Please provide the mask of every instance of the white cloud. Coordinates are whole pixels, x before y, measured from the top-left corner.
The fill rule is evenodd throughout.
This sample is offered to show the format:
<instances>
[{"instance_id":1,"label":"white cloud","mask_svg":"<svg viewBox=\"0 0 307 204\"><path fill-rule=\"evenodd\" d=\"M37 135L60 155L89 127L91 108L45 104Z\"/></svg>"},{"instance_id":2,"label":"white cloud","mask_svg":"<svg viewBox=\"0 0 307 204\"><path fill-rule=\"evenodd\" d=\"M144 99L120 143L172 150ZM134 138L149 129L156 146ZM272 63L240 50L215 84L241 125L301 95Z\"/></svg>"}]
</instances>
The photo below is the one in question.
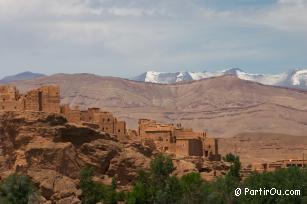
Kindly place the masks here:
<instances>
[{"instance_id":1,"label":"white cloud","mask_svg":"<svg viewBox=\"0 0 307 204\"><path fill-rule=\"evenodd\" d=\"M247 13L243 13L244 16L241 16L243 19L246 15L245 22L253 24L260 26L264 26L282 31L289 32L300 32L307 33L307 0L279 0L277 4L269 8L264 8L248 15Z\"/></svg>"},{"instance_id":2,"label":"white cloud","mask_svg":"<svg viewBox=\"0 0 307 204\"><path fill-rule=\"evenodd\" d=\"M23 56L25 61L35 64L31 57L20 50L29 50L29 53L38 53L42 55L46 64L53 62L48 54L53 53L54 56L66 54L76 58L76 66L83 59L91 58L100 55L92 61L113 67L128 66L140 70L152 65L174 67L180 64L211 64L215 61L231 62L240 58L266 60L270 57L275 57L280 51L270 47L266 47L265 43L268 39L257 33L251 33L248 39L245 34L250 29L264 29L268 34L289 33L290 39L292 34L307 33L307 0L280 0L275 4L261 8L227 9L220 10L201 4L196 0L96 0L28 0L24 1L16 0L0 0L0 43L11 48L5 47L0 48L0 54L7 55L7 50L12 50L10 54ZM123 62L113 62L114 58ZM73 56L77 51L79 56ZM7 65L13 62L8 60Z\"/></svg>"}]
</instances>

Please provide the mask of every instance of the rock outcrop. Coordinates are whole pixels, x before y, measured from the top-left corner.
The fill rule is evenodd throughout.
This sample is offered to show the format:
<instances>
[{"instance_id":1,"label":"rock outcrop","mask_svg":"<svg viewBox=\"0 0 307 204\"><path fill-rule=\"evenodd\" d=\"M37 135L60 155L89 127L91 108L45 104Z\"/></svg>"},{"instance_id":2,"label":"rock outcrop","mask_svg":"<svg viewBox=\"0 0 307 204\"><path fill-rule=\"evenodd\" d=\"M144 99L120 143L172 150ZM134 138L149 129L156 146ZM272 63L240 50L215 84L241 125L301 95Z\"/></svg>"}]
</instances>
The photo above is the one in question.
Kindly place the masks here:
<instances>
[{"instance_id":1,"label":"rock outcrop","mask_svg":"<svg viewBox=\"0 0 307 204\"><path fill-rule=\"evenodd\" d=\"M116 136L108 134L86 126L80 126L69 123L62 115L39 112L0 112L0 179L5 177L13 172L20 172L29 175L41 190L41 203L48 204L58 203L69 204L76 204L80 203L81 190L79 188L79 177L80 171L83 167L90 166L94 168L95 172L94 180L100 182L110 185L115 176L119 190L129 190L137 175L139 168L148 169L153 155L159 153L154 148L144 145L131 139L123 140L118 140ZM174 155L170 155L173 160L175 168L174 175L181 176L191 172L200 172L204 179L210 180L219 175L223 175L230 168L222 162L217 163L206 161L197 157L176 158Z\"/></svg>"},{"instance_id":2,"label":"rock outcrop","mask_svg":"<svg viewBox=\"0 0 307 204\"><path fill-rule=\"evenodd\" d=\"M42 196L42 203L80 203L80 198L81 192L78 188L79 182L78 180L80 171L83 167L90 166L94 167L96 174L94 178L102 182L110 181L111 177L116 177L118 182L118 186L122 188L127 188L135 178L137 171L141 168L148 168L150 160L153 154L152 150L134 142L130 143L123 143L118 141L116 137L84 126L78 126L68 123L64 117L58 114L50 114L39 112L0 112L0 178L14 171L22 172L30 176L37 184L40 188Z\"/></svg>"}]
</instances>

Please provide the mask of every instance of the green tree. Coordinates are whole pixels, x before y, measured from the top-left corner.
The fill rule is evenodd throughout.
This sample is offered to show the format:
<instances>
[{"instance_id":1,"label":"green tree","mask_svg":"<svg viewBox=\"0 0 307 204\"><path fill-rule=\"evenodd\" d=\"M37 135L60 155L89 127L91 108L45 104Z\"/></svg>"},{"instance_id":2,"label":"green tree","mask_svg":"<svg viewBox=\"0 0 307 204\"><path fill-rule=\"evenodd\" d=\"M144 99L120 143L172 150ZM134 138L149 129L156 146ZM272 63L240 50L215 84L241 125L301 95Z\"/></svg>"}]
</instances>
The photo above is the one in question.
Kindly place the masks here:
<instances>
[{"instance_id":1,"label":"green tree","mask_svg":"<svg viewBox=\"0 0 307 204\"><path fill-rule=\"evenodd\" d=\"M112 186L108 186L100 183L95 182L92 180L93 174L94 173L93 168L85 168L81 170L80 175L80 187L82 191L82 203L87 204L95 204L98 202L103 201L103 203L108 204L116 204L118 199L119 199L118 195L115 189L116 188L115 179L112 183Z\"/></svg>"},{"instance_id":2,"label":"green tree","mask_svg":"<svg viewBox=\"0 0 307 204\"><path fill-rule=\"evenodd\" d=\"M13 174L4 179L0 184L0 203L6 204L26 204L31 200L35 200L35 198L38 198L38 189L28 176L21 175L17 174Z\"/></svg>"},{"instance_id":3,"label":"green tree","mask_svg":"<svg viewBox=\"0 0 307 204\"><path fill-rule=\"evenodd\" d=\"M231 162L231 163L235 161L236 157L234 154L230 153L228 153L224 158L223 156L223 161L227 162Z\"/></svg>"},{"instance_id":4,"label":"green tree","mask_svg":"<svg viewBox=\"0 0 307 204\"><path fill-rule=\"evenodd\" d=\"M167 178L164 188L158 190L156 194L156 200L155 198L156 203L167 204L172 204L179 203L180 199L181 201L182 193L182 187L179 180L176 176L172 176Z\"/></svg>"},{"instance_id":5,"label":"green tree","mask_svg":"<svg viewBox=\"0 0 307 204\"><path fill-rule=\"evenodd\" d=\"M240 186L240 171L241 165L239 157L232 154L228 154L222 159L225 161L232 163L230 168L228 172L224 177L220 177L213 182L209 185L209 194L207 199L208 203L212 203L214 200L214 203L235 203L237 198L234 195L234 190L238 187Z\"/></svg>"},{"instance_id":6,"label":"green tree","mask_svg":"<svg viewBox=\"0 0 307 204\"><path fill-rule=\"evenodd\" d=\"M154 177L155 176L158 179L162 179L162 180L168 177L174 171L174 167L171 158L168 157L162 154L160 154L156 156L155 159L152 160L150 166L150 171Z\"/></svg>"},{"instance_id":7,"label":"green tree","mask_svg":"<svg viewBox=\"0 0 307 204\"><path fill-rule=\"evenodd\" d=\"M239 180L240 180L240 173L241 165L240 160L238 156L234 156L236 157L232 160L232 164L229 171L227 175L231 176Z\"/></svg>"},{"instance_id":8,"label":"green tree","mask_svg":"<svg viewBox=\"0 0 307 204\"><path fill-rule=\"evenodd\" d=\"M132 190L127 197L127 203L131 204L148 203L175 203L178 199L175 197L180 195L180 185L178 179L175 177L170 177L170 174L174 171L174 167L171 159L163 154L158 154L151 162L150 167L150 171L146 171L142 170L139 172L138 177Z\"/></svg>"},{"instance_id":9,"label":"green tree","mask_svg":"<svg viewBox=\"0 0 307 204\"><path fill-rule=\"evenodd\" d=\"M206 201L207 195L207 190L204 182L200 176L200 174L198 173L190 173L186 175L185 175L180 179L180 183L182 188L182 197L180 203L185 204L194 204L203 203Z\"/></svg>"},{"instance_id":10,"label":"green tree","mask_svg":"<svg viewBox=\"0 0 307 204\"><path fill-rule=\"evenodd\" d=\"M290 203L306 203L306 198L303 196L306 196L307 190L306 186L307 182L307 174L304 170L294 167L289 168L277 170L273 172L258 173L254 172L245 180L244 180L242 184L242 188L255 189L269 190L273 188L278 189L276 190L281 190L281 193L284 193L285 190L296 190L294 189L300 190L301 195L297 196L293 195L294 196L276 195L268 195L264 196L259 194L253 196L251 195L244 196L240 196L239 203L261 203L268 204L279 203L283 204Z\"/></svg>"}]
</instances>

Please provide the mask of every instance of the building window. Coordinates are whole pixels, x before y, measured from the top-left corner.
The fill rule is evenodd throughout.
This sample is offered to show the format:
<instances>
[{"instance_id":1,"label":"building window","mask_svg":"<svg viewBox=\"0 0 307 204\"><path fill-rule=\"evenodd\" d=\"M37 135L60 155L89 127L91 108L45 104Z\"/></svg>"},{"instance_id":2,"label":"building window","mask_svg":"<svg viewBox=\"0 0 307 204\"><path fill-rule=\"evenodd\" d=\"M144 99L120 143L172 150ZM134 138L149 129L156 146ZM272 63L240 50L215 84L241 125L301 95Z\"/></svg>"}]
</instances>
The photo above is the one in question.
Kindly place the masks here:
<instances>
[{"instance_id":1,"label":"building window","mask_svg":"<svg viewBox=\"0 0 307 204\"><path fill-rule=\"evenodd\" d=\"M107 120L109 123L110 119L110 118L108 118Z\"/></svg>"},{"instance_id":2,"label":"building window","mask_svg":"<svg viewBox=\"0 0 307 204\"><path fill-rule=\"evenodd\" d=\"M118 129L118 132L120 132L120 129Z\"/></svg>"}]
</instances>

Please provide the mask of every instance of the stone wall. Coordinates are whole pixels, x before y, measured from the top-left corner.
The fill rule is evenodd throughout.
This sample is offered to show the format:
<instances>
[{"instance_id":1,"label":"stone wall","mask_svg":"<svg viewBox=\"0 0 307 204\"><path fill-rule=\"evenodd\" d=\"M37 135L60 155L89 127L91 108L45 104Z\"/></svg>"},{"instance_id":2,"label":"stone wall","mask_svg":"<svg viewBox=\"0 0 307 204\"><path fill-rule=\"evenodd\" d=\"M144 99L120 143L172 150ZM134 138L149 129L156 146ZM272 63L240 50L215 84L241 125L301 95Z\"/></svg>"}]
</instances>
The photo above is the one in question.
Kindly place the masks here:
<instances>
[{"instance_id":1,"label":"stone wall","mask_svg":"<svg viewBox=\"0 0 307 204\"><path fill-rule=\"evenodd\" d=\"M211 160L220 160L220 156L218 153L218 143L217 139L208 138L205 132L195 132L189 128L183 128L179 123L175 126L172 124L161 124L151 120L147 119L140 119L138 129L139 137L141 141L146 141L150 140L154 141L156 146L158 150L175 154L178 156L202 156Z\"/></svg>"},{"instance_id":2,"label":"stone wall","mask_svg":"<svg viewBox=\"0 0 307 204\"><path fill-rule=\"evenodd\" d=\"M82 123L81 122L81 112L79 108L80 107L75 107L71 109L68 104L64 104L66 105L61 106L61 113L65 115L66 119L70 122L78 124Z\"/></svg>"},{"instance_id":3,"label":"stone wall","mask_svg":"<svg viewBox=\"0 0 307 204\"><path fill-rule=\"evenodd\" d=\"M66 104L61 107L61 113L66 117L69 122L86 124L88 126L89 124L98 125L100 130L104 132L116 135L122 138L127 136L126 124L125 121L118 121L116 117L114 117L112 113L108 112L102 111L98 108L90 108L86 110L80 111L78 107L74 108L73 110L68 107L70 106Z\"/></svg>"},{"instance_id":4,"label":"stone wall","mask_svg":"<svg viewBox=\"0 0 307 204\"><path fill-rule=\"evenodd\" d=\"M44 86L39 89L39 97L40 97L40 94L42 94L42 111L47 112L54 112L59 113L60 111L60 90L58 86ZM40 102L40 98L39 98L39 102Z\"/></svg>"},{"instance_id":5,"label":"stone wall","mask_svg":"<svg viewBox=\"0 0 307 204\"><path fill-rule=\"evenodd\" d=\"M125 137L127 135L126 126L126 122L124 121L116 121L115 125L115 129L114 127L115 130L114 134L118 135L120 137Z\"/></svg>"},{"instance_id":6,"label":"stone wall","mask_svg":"<svg viewBox=\"0 0 307 204\"><path fill-rule=\"evenodd\" d=\"M207 138L209 137L205 138L203 142L204 150L204 155L207 159L218 161L216 160L221 160L221 156L218 151L218 139L214 138Z\"/></svg>"},{"instance_id":7,"label":"stone wall","mask_svg":"<svg viewBox=\"0 0 307 204\"><path fill-rule=\"evenodd\" d=\"M11 111L20 111L24 109L24 104L22 99L21 96L16 88L17 87L9 86L0 86L0 110Z\"/></svg>"},{"instance_id":8,"label":"stone wall","mask_svg":"<svg viewBox=\"0 0 307 204\"><path fill-rule=\"evenodd\" d=\"M39 90L32 90L28 92L27 93L24 97L25 110L32 111L42 111L42 100L39 101Z\"/></svg>"},{"instance_id":9,"label":"stone wall","mask_svg":"<svg viewBox=\"0 0 307 204\"><path fill-rule=\"evenodd\" d=\"M38 111L58 113L60 112L60 92L58 86L44 86L38 89L32 90L28 92L24 95L19 94L18 90L13 86L0 86L0 110L9 111L14 111L12 110L21 111Z\"/></svg>"},{"instance_id":10,"label":"stone wall","mask_svg":"<svg viewBox=\"0 0 307 204\"><path fill-rule=\"evenodd\" d=\"M99 124L101 127L102 131L108 132L114 134L116 134L115 127L117 121L114 117L112 113L108 112L102 112L101 111L99 120Z\"/></svg>"}]
</instances>

